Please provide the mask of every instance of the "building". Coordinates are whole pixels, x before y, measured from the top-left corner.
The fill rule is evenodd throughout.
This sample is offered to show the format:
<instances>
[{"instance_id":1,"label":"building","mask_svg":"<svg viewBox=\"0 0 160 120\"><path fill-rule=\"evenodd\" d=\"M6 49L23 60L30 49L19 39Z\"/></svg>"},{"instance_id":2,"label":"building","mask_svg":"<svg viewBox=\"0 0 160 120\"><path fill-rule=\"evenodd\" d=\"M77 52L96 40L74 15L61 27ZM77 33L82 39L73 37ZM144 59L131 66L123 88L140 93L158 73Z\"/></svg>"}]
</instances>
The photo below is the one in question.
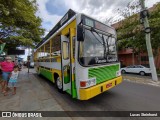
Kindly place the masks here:
<instances>
[{"instance_id":1,"label":"building","mask_svg":"<svg viewBox=\"0 0 160 120\"><path fill-rule=\"evenodd\" d=\"M149 65L148 54L146 53L142 53L138 54L133 52L133 49L129 48L125 48L127 49L124 49L120 51L118 51L118 56L122 66L134 65L138 65L139 64L143 65L147 67L149 67ZM159 55L158 55L154 58L155 62L155 65L157 69L160 69L160 54ZM160 52L160 51L159 49L159 54Z\"/></svg>"},{"instance_id":2,"label":"building","mask_svg":"<svg viewBox=\"0 0 160 120\"><path fill-rule=\"evenodd\" d=\"M128 47L129 48L125 48L119 51L118 50L119 61L121 61L121 65L123 66L134 65L139 64L143 65L147 67L149 67L149 65L148 54L143 52L139 53L134 53L133 49ZM155 56L154 61L155 59L155 65L157 69L160 69L160 48L158 54L159 52L159 54ZM123 26L122 22L124 21L119 21L119 22L112 25L115 29L121 29ZM149 11L152 12L156 6L155 4L153 7L149 8ZM132 20L136 20L140 18L138 17L136 18L132 17Z\"/></svg>"}]
</instances>

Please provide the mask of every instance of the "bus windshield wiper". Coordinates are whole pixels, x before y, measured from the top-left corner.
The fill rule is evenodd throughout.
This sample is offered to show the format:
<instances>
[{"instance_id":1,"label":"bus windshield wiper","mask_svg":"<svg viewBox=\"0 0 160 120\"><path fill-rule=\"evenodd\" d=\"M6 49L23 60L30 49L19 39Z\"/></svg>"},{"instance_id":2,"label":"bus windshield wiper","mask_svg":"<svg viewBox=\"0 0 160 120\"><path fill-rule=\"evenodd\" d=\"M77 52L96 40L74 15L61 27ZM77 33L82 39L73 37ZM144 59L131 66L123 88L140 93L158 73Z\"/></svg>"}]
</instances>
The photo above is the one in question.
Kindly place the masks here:
<instances>
[{"instance_id":1,"label":"bus windshield wiper","mask_svg":"<svg viewBox=\"0 0 160 120\"><path fill-rule=\"evenodd\" d=\"M95 31L92 27L91 32L98 42L102 44L103 45L105 44L103 43L97 38L93 32L95 32ZM102 40L103 42L103 40L100 35L96 32L97 34Z\"/></svg>"},{"instance_id":2,"label":"bus windshield wiper","mask_svg":"<svg viewBox=\"0 0 160 120\"><path fill-rule=\"evenodd\" d=\"M103 35L101 37L99 34L94 28L91 28L91 32L98 41L103 45L104 49L104 56L105 60L107 57L107 53L105 41ZM94 32L102 39L103 43L100 42L93 32ZM107 41L108 52L109 54L109 47L108 43L109 35Z\"/></svg>"}]
</instances>

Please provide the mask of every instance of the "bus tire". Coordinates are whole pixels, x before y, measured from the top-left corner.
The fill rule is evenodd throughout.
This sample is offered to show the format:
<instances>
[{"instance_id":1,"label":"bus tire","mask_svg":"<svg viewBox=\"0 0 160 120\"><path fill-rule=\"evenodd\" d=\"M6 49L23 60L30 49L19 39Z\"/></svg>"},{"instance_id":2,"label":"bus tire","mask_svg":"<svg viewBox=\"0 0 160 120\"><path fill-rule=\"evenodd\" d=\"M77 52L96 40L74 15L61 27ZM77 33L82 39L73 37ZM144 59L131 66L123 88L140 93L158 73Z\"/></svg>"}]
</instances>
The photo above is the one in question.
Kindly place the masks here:
<instances>
[{"instance_id":1,"label":"bus tire","mask_svg":"<svg viewBox=\"0 0 160 120\"><path fill-rule=\"evenodd\" d=\"M124 74L127 72L124 70L122 70L121 73Z\"/></svg>"},{"instance_id":2,"label":"bus tire","mask_svg":"<svg viewBox=\"0 0 160 120\"><path fill-rule=\"evenodd\" d=\"M59 76L57 77L56 77L55 81L56 87L60 93L64 93L63 92L62 79L61 81Z\"/></svg>"}]
</instances>

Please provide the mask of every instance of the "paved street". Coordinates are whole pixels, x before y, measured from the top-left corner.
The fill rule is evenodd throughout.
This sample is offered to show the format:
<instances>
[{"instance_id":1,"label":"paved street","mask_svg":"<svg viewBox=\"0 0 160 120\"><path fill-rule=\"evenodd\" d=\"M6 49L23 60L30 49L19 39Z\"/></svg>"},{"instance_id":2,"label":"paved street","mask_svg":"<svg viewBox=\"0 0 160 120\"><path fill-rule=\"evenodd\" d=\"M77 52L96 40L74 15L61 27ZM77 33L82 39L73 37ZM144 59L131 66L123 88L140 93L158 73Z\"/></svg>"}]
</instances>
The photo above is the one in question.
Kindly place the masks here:
<instances>
[{"instance_id":1,"label":"paved street","mask_svg":"<svg viewBox=\"0 0 160 120\"><path fill-rule=\"evenodd\" d=\"M160 120L160 30L160 0L98 0L0 0L0 120Z\"/></svg>"},{"instance_id":2,"label":"paved street","mask_svg":"<svg viewBox=\"0 0 160 120\"><path fill-rule=\"evenodd\" d=\"M74 99L73 99L67 94L63 94L59 93L55 87L55 85L47 80L41 76L39 76L35 73L34 69L31 69L29 74L27 73L27 69L21 71L20 78L20 85L17 90L17 94L13 96L14 95L3 96L1 93L0 98L0 107L2 111L16 110L19 111L61 111L101 111L159 111L160 109L160 97L159 90L160 92L160 87L149 85L124 81L123 82L123 83L112 89L87 101L82 101ZM86 117L88 118L73 117L68 115L67 119L62 117L54 118L41 118L42 120L59 119L61 120L66 119L71 120L69 119L76 120L83 120L88 119L97 120L104 120L107 118L103 117L93 118ZM133 120L155 120L153 119L159 120L159 118L134 118L136 117L128 118L116 118L108 117L107 119L112 120L122 120L126 119Z\"/></svg>"},{"instance_id":3,"label":"paved street","mask_svg":"<svg viewBox=\"0 0 160 120\"><path fill-rule=\"evenodd\" d=\"M116 87L94 98L87 101L84 101L74 100L67 94L62 94L58 93L56 89L52 83L48 81L44 78L40 77L35 74L36 78L40 80L41 84L46 87L55 98L65 111L159 111L160 109L160 103L159 105L160 100L160 96L159 91L160 91L160 87L158 87L150 85L136 83L125 81L123 83ZM149 120L157 119L152 117L153 118L143 118L144 119L146 120L151 119ZM142 118L129 118L127 119L133 119L137 120L137 119L141 120ZM123 118L115 118L118 119L125 119ZM106 119L104 118L98 118L99 119ZM96 120L97 118L96 118L91 118Z\"/></svg>"}]
</instances>

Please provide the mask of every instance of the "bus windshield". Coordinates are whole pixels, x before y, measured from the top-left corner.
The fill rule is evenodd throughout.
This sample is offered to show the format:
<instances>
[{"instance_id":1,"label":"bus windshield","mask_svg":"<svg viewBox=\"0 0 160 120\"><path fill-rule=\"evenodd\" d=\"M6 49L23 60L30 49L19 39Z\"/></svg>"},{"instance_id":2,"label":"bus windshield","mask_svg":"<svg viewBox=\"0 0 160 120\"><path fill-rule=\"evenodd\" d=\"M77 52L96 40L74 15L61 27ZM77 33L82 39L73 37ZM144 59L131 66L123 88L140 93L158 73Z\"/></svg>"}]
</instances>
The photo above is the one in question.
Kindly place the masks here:
<instances>
[{"instance_id":1,"label":"bus windshield","mask_svg":"<svg viewBox=\"0 0 160 120\"><path fill-rule=\"evenodd\" d=\"M117 61L117 56L116 49L115 38L98 33L95 31L93 31L85 29L84 41L79 43L79 60L82 65L86 66L96 64L100 64L104 63L113 62Z\"/></svg>"}]
</instances>

